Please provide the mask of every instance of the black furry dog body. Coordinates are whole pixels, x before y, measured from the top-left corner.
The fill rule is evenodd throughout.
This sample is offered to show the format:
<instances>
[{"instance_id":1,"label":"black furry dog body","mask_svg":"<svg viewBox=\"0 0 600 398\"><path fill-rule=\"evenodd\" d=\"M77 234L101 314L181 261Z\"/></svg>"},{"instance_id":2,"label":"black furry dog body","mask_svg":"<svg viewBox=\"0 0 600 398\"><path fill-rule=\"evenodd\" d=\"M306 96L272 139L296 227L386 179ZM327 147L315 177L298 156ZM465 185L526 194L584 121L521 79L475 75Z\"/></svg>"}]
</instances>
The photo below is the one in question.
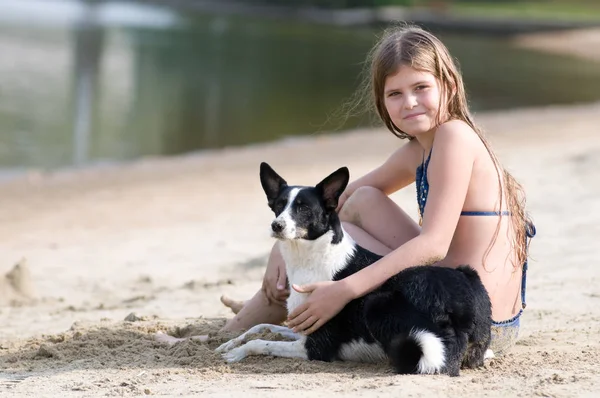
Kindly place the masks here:
<instances>
[{"instance_id":1,"label":"black furry dog body","mask_svg":"<svg viewBox=\"0 0 600 398\"><path fill-rule=\"evenodd\" d=\"M299 335L282 326L264 324L255 326L241 336L224 344L217 349L230 362L238 361L249 355L269 355L327 361L346 360L375 362L389 360L397 373L444 373L457 377L461 367L477 367L482 365L491 339L491 306L489 297L476 271L467 265L454 268L431 265L411 267L400 272L371 293L350 302L334 317L309 336ZM271 226L273 236L279 239L289 282L298 285L323 281L340 280L363 269L382 257L358 245L345 233L335 210L340 196L348 183L349 175L347 168L341 168L313 187L290 186L264 162L260 174L269 205L276 217ZM276 341L252 340L242 345L247 335L266 329L284 335L293 341ZM306 300L306 295L291 290L287 305L290 312Z\"/></svg>"}]
</instances>

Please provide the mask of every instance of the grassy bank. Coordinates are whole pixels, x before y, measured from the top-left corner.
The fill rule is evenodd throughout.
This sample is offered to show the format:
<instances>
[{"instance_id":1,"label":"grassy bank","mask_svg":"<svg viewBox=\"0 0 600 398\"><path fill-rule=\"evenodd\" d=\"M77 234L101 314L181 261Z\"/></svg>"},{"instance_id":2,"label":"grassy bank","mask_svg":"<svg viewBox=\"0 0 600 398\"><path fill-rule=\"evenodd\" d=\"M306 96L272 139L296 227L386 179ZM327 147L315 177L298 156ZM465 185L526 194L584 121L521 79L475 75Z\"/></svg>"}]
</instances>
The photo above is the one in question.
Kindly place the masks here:
<instances>
[{"instance_id":1,"label":"grassy bank","mask_svg":"<svg viewBox=\"0 0 600 398\"><path fill-rule=\"evenodd\" d=\"M497 17L513 17L517 19L570 20L592 22L596 21L600 23L600 2L596 1L580 1L548 0L544 1L498 1L492 2L470 1L437 1L451 12L459 15L472 16ZM428 1L430 5L436 2Z\"/></svg>"}]
</instances>

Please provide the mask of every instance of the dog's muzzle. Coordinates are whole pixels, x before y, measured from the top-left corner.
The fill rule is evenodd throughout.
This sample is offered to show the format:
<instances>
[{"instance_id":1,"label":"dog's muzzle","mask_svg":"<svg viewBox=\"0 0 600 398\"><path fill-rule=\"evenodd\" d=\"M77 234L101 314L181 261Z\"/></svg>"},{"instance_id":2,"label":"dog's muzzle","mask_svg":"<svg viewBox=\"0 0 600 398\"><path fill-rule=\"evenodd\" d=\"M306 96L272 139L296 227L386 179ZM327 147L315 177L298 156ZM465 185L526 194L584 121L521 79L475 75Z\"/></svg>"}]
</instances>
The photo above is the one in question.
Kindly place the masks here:
<instances>
[{"instance_id":1,"label":"dog's muzzle","mask_svg":"<svg viewBox=\"0 0 600 398\"><path fill-rule=\"evenodd\" d=\"M289 222L289 221L281 218L277 218L271 223L272 236L278 239L285 240L296 239L298 238L297 233L297 229L293 222Z\"/></svg>"},{"instance_id":2,"label":"dog's muzzle","mask_svg":"<svg viewBox=\"0 0 600 398\"><path fill-rule=\"evenodd\" d=\"M285 228L285 223L282 221L277 219L272 222L271 227L273 233L278 235L282 233Z\"/></svg>"}]
</instances>

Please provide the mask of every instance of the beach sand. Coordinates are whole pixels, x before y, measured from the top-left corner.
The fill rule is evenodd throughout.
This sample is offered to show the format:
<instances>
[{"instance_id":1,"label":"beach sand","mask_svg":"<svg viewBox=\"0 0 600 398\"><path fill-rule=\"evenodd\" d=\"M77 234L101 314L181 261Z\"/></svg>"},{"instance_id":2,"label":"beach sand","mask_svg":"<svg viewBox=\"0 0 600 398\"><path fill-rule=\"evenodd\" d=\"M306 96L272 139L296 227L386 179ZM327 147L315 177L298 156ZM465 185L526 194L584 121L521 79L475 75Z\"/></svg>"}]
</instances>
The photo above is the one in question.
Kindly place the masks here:
<instances>
[{"instance_id":1,"label":"beach sand","mask_svg":"<svg viewBox=\"0 0 600 398\"><path fill-rule=\"evenodd\" d=\"M167 158L148 158L125 164L50 173L35 171L0 185L0 396L102 396L177 395L269 397L377 396L513 396L592 397L600 388L600 272L598 267L600 226L600 103L483 113L474 116L486 131L503 164L522 182L528 194L528 207L539 233L532 242L526 308L519 342L508 355L487 362L485 368L463 371L461 376L394 376L385 364L323 363L264 357L251 358L229 366L211 350L231 336L215 333L232 314L218 302L221 293L240 299L249 298L260 286L266 258L273 242L267 231L272 217L258 179L258 164L265 160L294 184L313 184L342 165L348 166L354 179L381 163L401 142L380 128L290 139L273 143ZM189 341L170 346L156 342L152 336L160 330L179 336L210 332L208 343ZM413 185L392 197L415 218L417 210Z\"/></svg>"}]
</instances>

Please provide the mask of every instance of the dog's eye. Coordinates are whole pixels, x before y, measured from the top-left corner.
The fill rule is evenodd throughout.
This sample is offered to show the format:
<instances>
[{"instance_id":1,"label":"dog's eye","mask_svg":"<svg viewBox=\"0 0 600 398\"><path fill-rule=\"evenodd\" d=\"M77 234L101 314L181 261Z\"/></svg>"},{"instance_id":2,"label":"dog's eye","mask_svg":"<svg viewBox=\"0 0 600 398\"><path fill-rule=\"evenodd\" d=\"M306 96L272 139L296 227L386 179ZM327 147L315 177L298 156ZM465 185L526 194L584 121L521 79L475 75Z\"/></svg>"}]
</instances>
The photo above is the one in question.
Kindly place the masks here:
<instances>
[{"instance_id":1,"label":"dog's eye","mask_svg":"<svg viewBox=\"0 0 600 398\"><path fill-rule=\"evenodd\" d=\"M302 203L298 203L297 206L299 211L306 212L310 211L310 207L306 204Z\"/></svg>"},{"instance_id":2,"label":"dog's eye","mask_svg":"<svg viewBox=\"0 0 600 398\"><path fill-rule=\"evenodd\" d=\"M283 201L277 201L274 206L273 208L275 212L281 212L283 209L285 205L285 202Z\"/></svg>"}]
</instances>

